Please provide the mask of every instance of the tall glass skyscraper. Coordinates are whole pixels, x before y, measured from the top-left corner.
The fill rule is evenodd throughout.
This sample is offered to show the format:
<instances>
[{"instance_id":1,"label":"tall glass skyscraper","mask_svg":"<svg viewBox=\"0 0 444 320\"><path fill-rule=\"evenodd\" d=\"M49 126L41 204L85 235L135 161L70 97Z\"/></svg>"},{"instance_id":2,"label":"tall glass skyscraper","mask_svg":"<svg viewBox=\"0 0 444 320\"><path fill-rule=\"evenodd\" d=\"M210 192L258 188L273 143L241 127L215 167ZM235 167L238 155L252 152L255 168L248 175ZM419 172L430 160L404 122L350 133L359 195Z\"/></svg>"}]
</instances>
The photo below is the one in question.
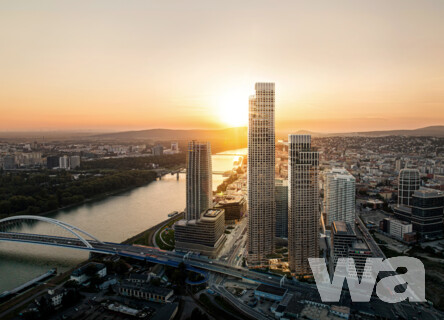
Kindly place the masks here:
<instances>
[{"instance_id":1,"label":"tall glass skyscraper","mask_svg":"<svg viewBox=\"0 0 444 320\"><path fill-rule=\"evenodd\" d=\"M420 175L419 170L415 169L411 169L405 168L407 169L403 169L399 172L398 191L398 206L411 206L411 202L413 193L420 188Z\"/></svg>"},{"instance_id":2,"label":"tall glass skyscraper","mask_svg":"<svg viewBox=\"0 0 444 320\"><path fill-rule=\"evenodd\" d=\"M355 186L356 180L345 168L333 168L325 173L324 202L324 210L326 217L325 225L330 225L335 221L342 221L350 224L353 226L355 222Z\"/></svg>"},{"instance_id":3,"label":"tall glass skyscraper","mask_svg":"<svg viewBox=\"0 0 444 320\"><path fill-rule=\"evenodd\" d=\"M266 265L267 261L267 255L273 254L275 245L275 218L276 214L275 201L275 89L275 83L256 83L255 88L256 94L249 99L248 153L248 212L249 217L248 224L248 262L251 267Z\"/></svg>"},{"instance_id":4,"label":"tall glass skyscraper","mask_svg":"<svg viewBox=\"0 0 444 320\"><path fill-rule=\"evenodd\" d=\"M187 162L186 187L186 220L200 219L201 213L212 207L212 172L211 147L209 142L190 141L188 145Z\"/></svg>"},{"instance_id":5,"label":"tall glass skyscraper","mask_svg":"<svg viewBox=\"0 0 444 320\"><path fill-rule=\"evenodd\" d=\"M316 258L319 254L319 218L320 220L319 207L318 172L319 164L319 153L311 149L311 135L289 135L289 158L288 162L289 168L289 193L288 238L289 266L292 272L298 275L306 275L311 274L311 269L307 258Z\"/></svg>"}]
</instances>

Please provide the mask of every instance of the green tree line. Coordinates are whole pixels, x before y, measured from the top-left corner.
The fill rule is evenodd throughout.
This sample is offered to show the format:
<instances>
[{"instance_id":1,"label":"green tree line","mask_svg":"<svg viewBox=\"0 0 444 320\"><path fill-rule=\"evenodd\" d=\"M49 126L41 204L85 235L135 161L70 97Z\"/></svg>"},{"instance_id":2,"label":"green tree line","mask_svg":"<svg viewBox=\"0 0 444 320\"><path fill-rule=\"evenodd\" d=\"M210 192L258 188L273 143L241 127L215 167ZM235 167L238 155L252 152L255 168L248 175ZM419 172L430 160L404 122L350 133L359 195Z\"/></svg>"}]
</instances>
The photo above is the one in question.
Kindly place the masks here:
<instances>
[{"instance_id":1,"label":"green tree line","mask_svg":"<svg viewBox=\"0 0 444 320\"><path fill-rule=\"evenodd\" d=\"M70 172L61 171L56 173L47 171L28 173L23 172L19 173L8 173L4 172L0 174L0 217L18 214L38 214L81 202L87 199L103 194L127 188L140 186L155 180L157 176L155 172L148 170L126 170L128 171L108 172L104 174L91 174L79 175L77 181Z\"/></svg>"},{"instance_id":2,"label":"green tree line","mask_svg":"<svg viewBox=\"0 0 444 320\"><path fill-rule=\"evenodd\" d=\"M167 168L176 167L185 164L186 160L186 153L179 153L177 154L169 155L151 156L123 158L97 159L99 160L86 161L82 163L81 167L86 170L103 169L115 169L119 170L138 169L150 169L153 163L159 165L160 167Z\"/></svg>"}]
</instances>

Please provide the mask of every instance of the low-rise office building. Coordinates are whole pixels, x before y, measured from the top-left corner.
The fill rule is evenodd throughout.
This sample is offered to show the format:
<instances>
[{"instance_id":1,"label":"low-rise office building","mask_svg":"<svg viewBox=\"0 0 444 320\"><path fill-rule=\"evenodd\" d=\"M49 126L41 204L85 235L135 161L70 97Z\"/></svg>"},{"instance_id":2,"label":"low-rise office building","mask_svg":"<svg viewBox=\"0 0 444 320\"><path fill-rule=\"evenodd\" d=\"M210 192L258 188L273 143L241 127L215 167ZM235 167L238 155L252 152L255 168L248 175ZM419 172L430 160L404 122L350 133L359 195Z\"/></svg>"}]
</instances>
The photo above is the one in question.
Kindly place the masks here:
<instances>
[{"instance_id":1,"label":"low-rise office building","mask_svg":"<svg viewBox=\"0 0 444 320\"><path fill-rule=\"evenodd\" d=\"M226 240L225 232L225 215L223 209L216 208L214 209L209 209L200 215L200 219L194 220L181 220L175 223L174 227L175 233L175 247L176 251L189 252L187 251L199 252L204 255L214 258L218 255Z\"/></svg>"},{"instance_id":2,"label":"low-rise office building","mask_svg":"<svg viewBox=\"0 0 444 320\"><path fill-rule=\"evenodd\" d=\"M443 224L444 202L444 192L439 190L425 188L421 188L418 190L414 191L411 197L411 207L403 206L396 206L394 209L394 213L396 218L412 224L412 230L416 233L418 241L424 241L439 238L443 236Z\"/></svg>"},{"instance_id":3,"label":"low-rise office building","mask_svg":"<svg viewBox=\"0 0 444 320\"><path fill-rule=\"evenodd\" d=\"M107 270L105 265L101 263L91 262L73 271L71 274L70 280L74 280L78 282L80 284L87 282L94 273L98 275L98 277L102 278L106 276L107 274Z\"/></svg>"},{"instance_id":4,"label":"low-rise office building","mask_svg":"<svg viewBox=\"0 0 444 320\"><path fill-rule=\"evenodd\" d=\"M241 220L245 215L247 206L247 202L243 196L226 196L214 207L219 209L223 209L225 213L225 224L233 224L237 221Z\"/></svg>"},{"instance_id":5,"label":"low-rise office building","mask_svg":"<svg viewBox=\"0 0 444 320\"><path fill-rule=\"evenodd\" d=\"M133 283L134 282L123 281L118 287L119 294L123 296L131 297L144 300L156 302L163 303L169 302L171 297L173 296L173 290L171 289L149 285L145 285Z\"/></svg>"}]
</instances>

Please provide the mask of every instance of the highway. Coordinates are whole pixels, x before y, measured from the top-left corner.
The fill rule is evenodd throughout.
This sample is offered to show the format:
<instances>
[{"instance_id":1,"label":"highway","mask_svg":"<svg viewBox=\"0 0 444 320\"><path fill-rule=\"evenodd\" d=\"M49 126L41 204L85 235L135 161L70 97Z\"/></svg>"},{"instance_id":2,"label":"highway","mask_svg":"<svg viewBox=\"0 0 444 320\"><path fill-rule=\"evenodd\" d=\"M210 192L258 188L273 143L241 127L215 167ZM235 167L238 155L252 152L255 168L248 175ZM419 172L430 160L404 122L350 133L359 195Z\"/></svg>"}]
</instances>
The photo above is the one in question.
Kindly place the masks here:
<instances>
[{"instance_id":1,"label":"highway","mask_svg":"<svg viewBox=\"0 0 444 320\"><path fill-rule=\"evenodd\" d=\"M167 251L152 247L126 245L122 244L107 242L100 242L93 240L87 240L90 246L89 248L80 240L75 238L61 237L44 235L20 233L0 232L0 241L7 241L38 244L70 248L105 254L114 254L135 259L166 265L177 267L183 261L188 269L192 271L198 272L202 270L208 271L241 279L245 279L274 286L279 287L281 278L273 275L253 271L246 268L215 260L209 260L208 258L197 255L190 255L184 259L184 254ZM314 286L306 283L292 282L287 281L284 287L293 290L317 290ZM232 258L229 262L233 262Z\"/></svg>"}]
</instances>

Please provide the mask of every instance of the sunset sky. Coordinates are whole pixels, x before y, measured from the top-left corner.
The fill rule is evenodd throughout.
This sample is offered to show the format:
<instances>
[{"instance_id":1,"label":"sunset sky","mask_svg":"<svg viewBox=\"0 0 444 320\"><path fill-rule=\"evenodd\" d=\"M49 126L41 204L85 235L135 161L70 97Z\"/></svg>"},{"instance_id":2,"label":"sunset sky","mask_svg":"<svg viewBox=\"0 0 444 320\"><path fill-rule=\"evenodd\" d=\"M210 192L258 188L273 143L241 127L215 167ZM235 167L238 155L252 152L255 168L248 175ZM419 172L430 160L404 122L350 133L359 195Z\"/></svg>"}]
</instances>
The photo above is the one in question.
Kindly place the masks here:
<instances>
[{"instance_id":1,"label":"sunset sky","mask_svg":"<svg viewBox=\"0 0 444 320\"><path fill-rule=\"evenodd\" d=\"M303 129L319 132L342 132L387 129L411 129L431 125L444 125L444 1L438 0L263 1L182 1L118 1L108 0L42 1L0 0L0 131L47 130L96 130L100 131L159 128L222 128L247 124L248 96L254 93L254 82L267 81L276 82L276 127L278 131Z\"/></svg>"}]
</instances>

